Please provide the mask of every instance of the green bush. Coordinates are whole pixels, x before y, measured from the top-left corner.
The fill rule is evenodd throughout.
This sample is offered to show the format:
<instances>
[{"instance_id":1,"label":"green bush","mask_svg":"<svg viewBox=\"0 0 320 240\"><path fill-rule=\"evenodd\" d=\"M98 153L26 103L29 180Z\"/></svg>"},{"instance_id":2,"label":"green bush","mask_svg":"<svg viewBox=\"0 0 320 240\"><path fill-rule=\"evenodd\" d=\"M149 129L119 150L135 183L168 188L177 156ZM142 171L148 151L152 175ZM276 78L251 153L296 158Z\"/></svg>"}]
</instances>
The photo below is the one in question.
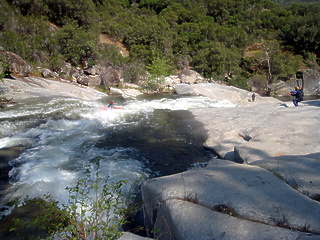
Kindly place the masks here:
<instances>
[{"instance_id":1,"label":"green bush","mask_svg":"<svg viewBox=\"0 0 320 240\"><path fill-rule=\"evenodd\" d=\"M95 58L98 53L97 46L97 41L96 37L91 35L90 33L79 27L73 22L73 23L68 24L61 28L57 33L57 41L58 41L61 54L65 57L66 61L70 63L75 66L80 65L85 61L90 58Z\"/></svg>"},{"instance_id":2,"label":"green bush","mask_svg":"<svg viewBox=\"0 0 320 240\"><path fill-rule=\"evenodd\" d=\"M123 69L122 76L125 82L134 83L138 84L139 82L139 80L144 79L147 73L145 67L143 63L136 61L132 62L129 62L125 64L124 65L122 68Z\"/></svg>"},{"instance_id":3,"label":"green bush","mask_svg":"<svg viewBox=\"0 0 320 240\"><path fill-rule=\"evenodd\" d=\"M162 84L163 85L166 76L170 75L171 71L170 65L168 60L159 58L155 58L152 62L152 63L147 66L148 71L150 75L147 80L146 85L149 88L153 90L159 90L159 86L160 88Z\"/></svg>"},{"instance_id":4,"label":"green bush","mask_svg":"<svg viewBox=\"0 0 320 240\"><path fill-rule=\"evenodd\" d=\"M9 70L9 63L7 58L4 53L5 52L0 51L0 80L4 79L2 78L4 77L8 74Z\"/></svg>"},{"instance_id":5,"label":"green bush","mask_svg":"<svg viewBox=\"0 0 320 240\"><path fill-rule=\"evenodd\" d=\"M38 198L31 198L27 197L23 202L23 206L32 204L36 206L39 210L37 214L32 221L27 222L20 219L15 219L15 225L10 231L16 231L22 228L38 227L43 229L46 234L46 239L71 239L75 240L82 239L100 239L107 240L118 239L121 235L120 226L126 222L125 217L127 211L126 207L128 203L122 191L122 187L125 181L113 182L109 183L109 179L101 177L101 173L99 169L99 164L98 162L94 173L91 166L85 167L85 177L78 180L75 186L66 188L69 194L69 199L67 204L62 204L57 201L53 201L49 194L44 196L44 199Z\"/></svg>"}]
</instances>

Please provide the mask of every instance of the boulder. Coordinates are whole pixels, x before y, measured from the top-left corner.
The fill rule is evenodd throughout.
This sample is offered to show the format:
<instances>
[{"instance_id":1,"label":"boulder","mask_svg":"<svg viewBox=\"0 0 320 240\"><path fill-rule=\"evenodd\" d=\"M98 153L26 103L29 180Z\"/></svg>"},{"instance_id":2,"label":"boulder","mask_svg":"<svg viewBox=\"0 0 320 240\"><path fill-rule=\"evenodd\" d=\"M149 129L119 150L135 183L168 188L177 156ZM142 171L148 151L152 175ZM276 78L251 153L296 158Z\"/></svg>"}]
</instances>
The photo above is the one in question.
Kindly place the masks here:
<instances>
[{"instance_id":1,"label":"boulder","mask_svg":"<svg viewBox=\"0 0 320 240\"><path fill-rule=\"evenodd\" d=\"M121 76L120 72L115 69L111 67L106 67L100 66L99 71L99 75L106 89L107 89L111 86L116 86L120 83L121 77Z\"/></svg>"},{"instance_id":2,"label":"boulder","mask_svg":"<svg viewBox=\"0 0 320 240\"><path fill-rule=\"evenodd\" d=\"M202 82L204 79L200 74L192 70L186 69L184 70L182 70L178 75L179 78L181 83L192 84Z\"/></svg>"},{"instance_id":3,"label":"boulder","mask_svg":"<svg viewBox=\"0 0 320 240\"><path fill-rule=\"evenodd\" d=\"M57 73L50 70L46 68L37 68L39 72L40 72L43 77L48 78L59 78L59 75Z\"/></svg>"},{"instance_id":4,"label":"boulder","mask_svg":"<svg viewBox=\"0 0 320 240\"><path fill-rule=\"evenodd\" d=\"M80 78L81 80L81 78L83 75L83 73L82 73L80 68L71 68L69 72L70 75L72 79L72 83L73 82L77 83Z\"/></svg>"},{"instance_id":5,"label":"boulder","mask_svg":"<svg viewBox=\"0 0 320 240\"><path fill-rule=\"evenodd\" d=\"M23 100L27 100L35 98L50 97L70 97L87 100L97 100L103 98L108 95L90 88L80 87L82 86L64 82L51 80L39 77L27 77L25 78L19 78L13 79L5 78L1 85L1 91L3 88L3 94L2 96L8 99L13 98L14 101Z\"/></svg>"},{"instance_id":6,"label":"boulder","mask_svg":"<svg viewBox=\"0 0 320 240\"><path fill-rule=\"evenodd\" d=\"M178 84L174 86L175 92L179 95L184 95L205 96L209 98L220 100L225 100L229 101L233 103L246 102L251 102L251 97L252 93L232 86L226 86L218 84L212 83L203 83L199 84L190 85L184 84ZM256 101L262 101L266 102L268 101L273 102L278 101L273 98L263 98L256 94Z\"/></svg>"},{"instance_id":7,"label":"boulder","mask_svg":"<svg viewBox=\"0 0 320 240\"><path fill-rule=\"evenodd\" d=\"M320 158L320 153L313 153L315 154L302 155L292 156L294 155L278 156L280 157L269 158L257 161L251 163L251 165L256 165L266 169L283 180L287 183L293 188L297 190L305 195L317 200L320 200L320 166L319 162Z\"/></svg>"},{"instance_id":8,"label":"boulder","mask_svg":"<svg viewBox=\"0 0 320 240\"><path fill-rule=\"evenodd\" d=\"M151 229L161 229L155 233L155 239L276 239L308 239L308 234L315 234L310 239L320 239L320 203L310 199L292 188L284 182L269 172L259 167L235 163L225 160L213 159L205 169L190 170L186 172L169 176L148 180L143 183L141 188L144 206L145 222Z\"/></svg>"},{"instance_id":9,"label":"boulder","mask_svg":"<svg viewBox=\"0 0 320 240\"><path fill-rule=\"evenodd\" d=\"M138 96L143 94L142 92L136 89L120 89L112 87L109 88L111 94L120 95L124 98L129 98L134 99Z\"/></svg>"},{"instance_id":10,"label":"boulder","mask_svg":"<svg viewBox=\"0 0 320 240\"><path fill-rule=\"evenodd\" d=\"M97 70L98 66L99 65L94 65L93 67L84 69L84 73L87 75L97 75L98 73L98 68Z\"/></svg>"},{"instance_id":11,"label":"boulder","mask_svg":"<svg viewBox=\"0 0 320 240\"><path fill-rule=\"evenodd\" d=\"M4 51L3 49L0 49L0 61L5 61L4 64L7 65L7 71L9 71L11 73L20 75L22 77L28 76L33 70L33 67L19 56L11 52Z\"/></svg>"},{"instance_id":12,"label":"boulder","mask_svg":"<svg viewBox=\"0 0 320 240\"><path fill-rule=\"evenodd\" d=\"M62 70L61 71L65 74L64 77L71 77L72 81L73 82L78 83L84 86L95 87L104 84L107 90L109 86L114 86L119 84L120 80L120 73L116 70L108 66L104 66L99 64L96 65L91 68L87 68L83 69L78 67L77 68L73 68L70 64L66 64Z\"/></svg>"},{"instance_id":13,"label":"boulder","mask_svg":"<svg viewBox=\"0 0 320 240\"><path fill-rule=\"evenodd\" d=\"M92 87L97 86L101 84L101 78L97 75L93 76L93 75L86 76L88 75L82 75L78 77L77 82L78 83L82 85Z\"/></svg>"},{"instance_id":14,"label":"boulder","mask_svg":"<svg viewBox=\"0 0 320 240\"><path fill-rule=\"evenodd\" d=\"M155 229L160 229L160 231L155 231L155 239L164 240L168 239L185 240L192 240L199 239L203 240L222 239L226 239L249 240L247 239L262 240L279 239L294 240L301 239L308 240L306 239L315 240L320 239L320 235L312 235L279 227L270 226L256 222L241 219L222 213L217 212L190 202L177 199L170 199L159 206L157 214L157 219L155 225Z\"/></svg>"},{"instance_id":15,"label":"boulder","mask_svg":"<svg viewBox=\"0 0 320 240\"><path fill-rule=\"evenodd\" d=\"M147 240L151 238L143 237L139 236L131 233L130 232L126 232L117 240Z\"/></svg>"},{"instance_id":16,"label":"boulder","mask_svg":"<svg viewBox=\"0 0 320 240\"><path fill-rule=\"evenodd\" d=\"M293 91L294 89L294 87L290 87L286 82L282 81L278 80L280 81L274 81L270 86L272 90L271 94L274 96L288 96L288 92Z\"/></svg>"},{"instance_id":17,"label":"boulder","mask_svg":"<svg viewBox=\"0 0 320 240\"><path fill-rule=\"evenodd\" d=\"M142 88L138 85L137 84L124 82L123 85L124 83L124 87L134 89L140 89Z\"/></svg>"},{"instance_id":18,"label":"boulder","mask_svg":"<svg viewBox=\"0 0 320 240\"><path fill-rule=\"evenodd\" d=\"M174 82L173 83L173 79L169 77L165 77L164 82L164 84L162 85L167 86L172 86Z\"/></svg>"},{"instance_id":19,"label":"boulder","mask_svg":"<svg viewBox=\"0 0 320 240\"><path fill-rule=\"evenodd\" d=\"M124 98L128 98L135 99L136 97L144 95L142 92L136 89L123 89L124 94L122 95Z\"/></svg>"},{"instance_id":20,"label":"boulder","mask_svg":"<svg viewBox=\"0 0 320 240\"><path fill-rule=\"evenodd\" d=\"M165 78L165 81L164 86L173 86L177 84L180 84L182 80L180 79L178 75L170 75L170 76Z\"/></svg>"},{"instance_id":21,"label":"boulder","mask_svg":"<svg viewBox=\"0 0 320 240\"><path fill-rule=\"evenodd\" d=\"M294 77L287 81L279 80L273 81L273 82L270 86L272 91L271 94L275 96L287 96L287 93L294 90L294 89L298 84L301 88L303 85L304 89L304 94L307 96L319 96L320 94L320 76L319 72L311 69L305 69L301 71L303 72L304 85L301 80Z\"/></svg>"},{"instance_id":22,"label":"boulder","mask_svg":"<svg viewBox=\"0 0 320 240\"><path fill-rule=\"evenodd\" d=\"M260 103L258 99L257 102L249 103L242 103L232 108L200 108L191 110L196 119L203 124L208 132L208 138L205 143L206 146L216 152L222 158L240 162L248 163L269 158L288 155L303 155L320 152L320 128L318 127L320 123L319 112L320 101L305 101L298 107L294 107L292 103L277 102L273 103Z\"/></svg>"},{"instance_id":23,"label":"boulder","mask_svg":"<svg viewBox=\"0 0 320 240\"><path fill-rule=\"evenodd\" d=\"M304 86L304 91L305 95L320 95L320 76L319 72L311 69L306 69L301 72L303 72ZM289 91L292 91L297 84L297 80L295 79L291 79L290 81L286 82L289 87ZM302 84L301 80L298 80L299 85L301 88Z\"/></svg>"},{"instance_id":24,"label":"boulder","mask_svg":"<svg viewBox=\"0 0 320 240\"><path fill-rule=\"evenodd\" d=\"M109 90L111 94L120 95L124 94L123 90L117 88L111 87L110 86Z\"/></svg>"},{"instance_id":25,"label":"boulder","mask_svg":"<svg viewBox=\"0 0 320 240\"><path fill-rule=\"evenodd\" d=\"M306 69L304 72L304 91L306 95L320 95L320 75L318 71L315 71L310 69Z\"/></svg>"}]
</instances>

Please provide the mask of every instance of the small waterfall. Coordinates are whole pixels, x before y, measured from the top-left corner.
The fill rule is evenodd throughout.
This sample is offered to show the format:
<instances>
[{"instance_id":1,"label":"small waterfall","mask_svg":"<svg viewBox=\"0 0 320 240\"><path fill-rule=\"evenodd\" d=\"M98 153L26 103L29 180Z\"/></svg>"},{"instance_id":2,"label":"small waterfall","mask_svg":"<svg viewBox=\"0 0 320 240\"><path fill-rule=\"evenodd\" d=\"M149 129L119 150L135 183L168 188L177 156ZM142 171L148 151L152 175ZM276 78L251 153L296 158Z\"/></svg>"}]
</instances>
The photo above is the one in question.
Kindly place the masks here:
<instances>
[{"instance_id":1,"label":"small waterfall","mask_svg":"<svg viewBox=\"0 0 320 240\"><path fill-rule=\"evenodd\" d=\"M167 98L132 100L116 99L117 104L123 109L115 110L102 110L108 102L96 101L87 101L67 98L43 99L23 104L11 105L0 111L0 118L1 125L0 134L0 156L10 164L9 185L6 181L8 177L4 176L1 180L2 185L0 198L2 207L16 197L23 197L27 195L31 197L41 197L49 192L57 201L67 203L68 193L64 190L68 186L74 186L78 178L82 177L85 166L99 159L102 174L114 181L127 180L127 191L133 188L143 180L151 177L170 174L185 170L199 163L204 163L214 156L203 148L202 144L205 139L204 134L197 135L189 131L187 127L180 123L185 118L192 117L186 110L194 108L225 107L234 107L231 103L224 101L218 101L202 97Z\"/></svg>"}]
</instances>

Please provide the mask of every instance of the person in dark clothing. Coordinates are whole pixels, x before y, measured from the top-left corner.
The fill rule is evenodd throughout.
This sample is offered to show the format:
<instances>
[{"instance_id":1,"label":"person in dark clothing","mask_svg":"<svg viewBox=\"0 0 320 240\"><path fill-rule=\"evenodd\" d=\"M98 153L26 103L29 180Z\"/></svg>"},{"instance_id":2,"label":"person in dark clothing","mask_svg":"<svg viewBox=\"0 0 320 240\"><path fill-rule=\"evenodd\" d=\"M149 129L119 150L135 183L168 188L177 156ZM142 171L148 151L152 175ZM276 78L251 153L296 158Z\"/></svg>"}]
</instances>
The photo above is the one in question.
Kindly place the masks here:
<instances>
[{"instance_id":1,"label":"person in dark clothing","mask_svg":"<svg viewBox=\"0 0 320 240\"><path fill-rule=\"evenodd\" d=\"M294 106L298 106L298 103L302 101L303 99L303 93L300 87L295 87L295 91L292 91L288 93L290 95L296 97L293 100L293 102Z\"/></svg>"},{"instance_id":2,"label":"person in dark clothing","mask_svg":"<svg viewBox=\"0 0 320 240\"><path fill-rule=\"evenodd\" d=\"M252 97L252 102L254 102L256 97L254 92L251 97Z\"/></svg>"}]
</instances>

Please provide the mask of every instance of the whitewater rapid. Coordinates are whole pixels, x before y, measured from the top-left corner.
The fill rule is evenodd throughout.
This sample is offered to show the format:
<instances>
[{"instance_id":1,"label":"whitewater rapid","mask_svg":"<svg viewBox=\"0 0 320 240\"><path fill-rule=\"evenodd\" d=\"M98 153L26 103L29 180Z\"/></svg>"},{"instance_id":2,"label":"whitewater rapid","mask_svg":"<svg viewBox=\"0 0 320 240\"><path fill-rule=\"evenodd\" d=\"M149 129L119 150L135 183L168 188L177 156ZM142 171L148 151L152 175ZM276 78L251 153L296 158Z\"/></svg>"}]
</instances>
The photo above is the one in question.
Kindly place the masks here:
<instances>
[{"instance_id":1,"label":"whitewater rapid","mask_svg":"<svg viewBox=\"0 0 320 240\"><path fill-rule=\"evenodd\" d=\"M100 169L104 176L109 176L111 181L128 180L124 190L129 194L142 181L148 178L153 174L135 148L128 145L108 145L108 141L112 141L111 133L129 126L134 126L143 120L148 125L148 120L155 110L186 110L197 108L235 107L229 101L219 101L203 97L173 97L168 98L133 100L116 99L117 105L123 108L119 110L102 110L111 98L104 101L88 101L69 98L61 98L36 100L26 104L13 104L0 111L0 120L1 124L0 135L0 149L9 149L19 147L23 149L20 155L9 163L12 168L9 173L10 185L1 198L1 204L3 205L18 197L22 198L27 195L31 197L41 197L48 192L56 200L66 204L68 198L68 194L65 188L74 186L77 180L83 176L83 171L86 165L91 164L98 160L100 161ZM105 140L107 135L109 140Z\"/></svg>"}]
</instances>

